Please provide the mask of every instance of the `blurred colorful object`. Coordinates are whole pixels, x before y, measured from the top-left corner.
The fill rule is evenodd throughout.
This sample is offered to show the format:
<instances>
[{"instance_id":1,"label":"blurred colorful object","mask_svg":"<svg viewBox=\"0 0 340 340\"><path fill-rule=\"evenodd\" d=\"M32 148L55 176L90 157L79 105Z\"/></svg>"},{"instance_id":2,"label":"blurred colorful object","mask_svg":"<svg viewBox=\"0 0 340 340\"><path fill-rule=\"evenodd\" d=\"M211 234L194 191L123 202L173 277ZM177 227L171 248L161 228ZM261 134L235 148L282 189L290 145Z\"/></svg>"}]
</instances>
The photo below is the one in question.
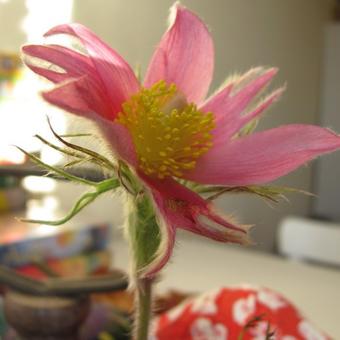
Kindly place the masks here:
<instances>
[{"instance_id":1,"label":"blurred colorful object","mask_svg":"<svg viewBox=\"0 0 340 340\"><path fill-rule=\"evenodd\" d=\"M39 279L44 279L48 277L48 274L41 268L48 268L49 271L59 276L64 276L69 278L100 274L108 272L111 264L111 253L107 250L101 250L97 251L87 252L78 255L64 258L56 258L41 262L34 263L16 268L19 273Z\"/></svg>"},{"instance_id":2,"label":"blurred colorful object","mask_svg":"<svg viewBox=\"0 0 340 340\"><path fill-rule=\"evenodd\" d=\"M79 255L85 253L104 250L108 248L110 240L110 224L100 223L90 225L86 224L79 226L69 226L68 229L57 230L49 235L43 236L34 235L34 230L37 230L37 225L33 230L26 224L20 222L16 222L17 226L12 222L10 229L1 228L0 245L0 261L1 263L14 268L30 264L39 261L43 261L59 259L63 259ZM6 222L2 221L2 225L6 227Z\"/></svg>"},{"instance_id":3,"label":"blurred colorful object","mask_svg":"<svg viewBox=\"0 0 340 340\"><path fill-rule=\"evenodd\" d=\"M203 294L190 300L185 301L176 307L161 315L155 322L153 340L183 339L190 340L218 340L231 339L246 340L250 339L303 340L327 340L331 338L316 328L302 315L298 309L283 296L272 290L262 287L236 286L217 289Z\"/></svg>"},{"instance_id":4,"label":"blurred colorful object","mask_svg":"<svg viewBox=\"0 0 340 340\"><path fill-rule=\"evenodd\" d=\"M22 65L20 57L18 54L12 53L0 52L0 82L13 83L16 79L20 72L20 69Z\"/></svg>"},{"instance_id":5,"label":"blurred colorful object","mask_svg":"<svg viewBox=\"0 0 340 340\"><path fill-rule=\"evenodd\" d=\"M20 80L22 73L22 64L21 59L19 55L15 53L1 52L0 50L0 103L5 100L9 97L17 81ZM1 157L1 151L0 154Z\"/></svg>"}]
</instances>

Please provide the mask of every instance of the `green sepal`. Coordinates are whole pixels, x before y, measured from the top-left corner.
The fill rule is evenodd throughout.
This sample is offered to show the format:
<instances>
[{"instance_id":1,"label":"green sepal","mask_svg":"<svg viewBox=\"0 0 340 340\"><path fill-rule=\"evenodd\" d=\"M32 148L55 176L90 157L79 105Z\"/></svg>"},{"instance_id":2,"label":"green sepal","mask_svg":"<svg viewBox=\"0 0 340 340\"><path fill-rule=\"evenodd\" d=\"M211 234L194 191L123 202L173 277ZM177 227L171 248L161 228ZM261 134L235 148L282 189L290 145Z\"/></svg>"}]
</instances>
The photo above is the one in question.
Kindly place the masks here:
<instances>
[{"instance_id":1,"label":"green sepal","mask_svg":"<svg viewBox=\"0 0 340 340\"><path fill-rule=\"evenodd\" d=\"M134 270L137 275L149 264L154 260L160 245L161 238L160 231L155 214L153 203L149 195L145 193L142 193L136 196L129 196L129 204L128 223L127 227L129 241L131 245L132 254L134 261Z\"/></svg>"}]
</instances>

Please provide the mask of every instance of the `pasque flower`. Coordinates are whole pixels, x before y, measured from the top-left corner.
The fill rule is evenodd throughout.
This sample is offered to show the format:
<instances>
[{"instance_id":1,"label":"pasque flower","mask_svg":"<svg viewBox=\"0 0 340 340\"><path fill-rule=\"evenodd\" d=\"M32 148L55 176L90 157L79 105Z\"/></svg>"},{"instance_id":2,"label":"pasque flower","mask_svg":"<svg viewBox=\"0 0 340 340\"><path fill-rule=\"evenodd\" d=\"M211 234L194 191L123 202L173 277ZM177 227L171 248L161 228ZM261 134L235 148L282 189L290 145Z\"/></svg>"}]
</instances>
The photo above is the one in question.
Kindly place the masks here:
<instances>
[{"instance_id":1,"label":"pasque flower","mask_svg":"<svg viewBox=\"0 0 340 340\"><path fill-rule=\"evenodd\" d=\"M162 246L157 257L146 269L145 274L149 276L159 271L170 257L174 244L176 229L181 228L221 242L248 243L247 228L217 213L212 204L184 185L182 180L208 185L242 186L266 183L286 174L320 154L332 151L340 147L340 138L330 130L310 125L289 125L251 134L240 133L251 122L259 118L264 111L281 96L282 89L278 89L259 101L259 96L268 85L276 73L276 69L255 68L243 75L231 77L212 97L205 98L213 75L214 57L213 43L207 27L196 15L179 4L175 4L172 9L172 21L169 28L162 38L153 55L142 84L138 80L128 63L87 28L79 24L58 25L47 32L46 36L64 34L77 38L83 47L82 52L57 45L28 45L23 47L27 65L35 72L53 82L57 86L42 94L46 101L82 117L88 118L96 123L116 157L126 163L141 180L152 198L162 232Z\"/></svg>"}]
</instances>

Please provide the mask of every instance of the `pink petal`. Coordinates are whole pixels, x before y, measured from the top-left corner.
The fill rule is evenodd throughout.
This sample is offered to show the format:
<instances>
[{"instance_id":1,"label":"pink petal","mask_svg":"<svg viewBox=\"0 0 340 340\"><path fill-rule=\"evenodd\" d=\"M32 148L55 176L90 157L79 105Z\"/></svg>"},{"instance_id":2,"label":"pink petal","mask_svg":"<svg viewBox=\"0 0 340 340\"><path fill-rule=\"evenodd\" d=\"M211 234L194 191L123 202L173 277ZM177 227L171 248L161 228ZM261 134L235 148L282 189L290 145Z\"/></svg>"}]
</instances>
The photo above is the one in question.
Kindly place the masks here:
<instances>
[{"instance_id":1,"label":"pink petal","mask_svg":"<svg viewBox=\"0 0 340 340\"><path fill-rule=\"evenodd\" d=\"M147 71L145 79L145 86L149 87L160 80L164 80L168 83L175 83L180 90L184 93L187 98L188 102L193 102L200 103L206 95L212 78L214 62L214 51L212 39L205 24L194 14L179 4L175 4L172 9L175 13L175 18L173 23L169 29L162 38L152 58Z\"/></svg>"},{"instance_id":2,"label":"pink petal","mask_svg":"<svg viewBox=\"0 0 340 340\"><path fill-rule=\"evenodd\" d=\"M220 143L216 144L205 154L197 161L196 168L191 172L186 174L186 178L200 183L209 184L232 185L246 185L264 183L274 180L292 171L301 165L314 158L322 154L333 151L340 148L340 137L328 129L310 125L288 125L258 133L234 140L228 143Z\"/></svg>"},{"instance_id":3,"label":"pink petal","mask_svg":"<svg viewBox=\"0 0 340 340\"><path fill-rule=\"evenodd\" d=\"M114 109L97 74L96 70L88 57L67 48L61 46L51 45L41 46L43 45L27 45L22 48L23 53L36 59L26 59L25 62L33 71L59 85L55 88L47 92L43 93L43 97L49 102L75 114L96 120L96 116L92 113L96 113L106 118L112 120L112 113ZM58 66L61 70L50 69L50 64Z\"/></svg>"},{"instance_id":4,"label":"pink petal","mask_svg":"<svg viewBox=\"0 0 340 340\"><path fill-rule=\"evenodd\" d=\"M110 102L112 109L112 113L111 118L113 119L117 113L121 110L121 104L127 100L131 95L139 90L139 84L132 70L125 60L115 51L112 49L93 33L85 27L79 24L66 24L64 25L57 26L46 33L45 36L50 36L56 34L67 34L78 38L84 46L88 54L90 61L98 76Z\"/></svg>"},{"instance_id":5,"label":"pink petal","mask_svg":"<svg viewBox=\"0 0 340 340\"><path fill-rule=\"evenodd\" d=\"M223 134L224 140L228 140L233 135L245 124L250 120L246 118L254 118L261 113L268 105L256 113L247 117L244 117L245 110L254 99L270 82L277 72L277 69L272 68L263 73L261 69L255 69L250 71L245 75L237 78L228 84L219 92L211 97L201 108L204 112L213 112L215 117L215 121L217 125L213 132L214 136L219 136ZM277 99L279 95L275 94L275 99ZM273 97L270 102L274 101Z\"/></svg>"},{"instance_id":6,"label":"pink petal","mask_svg":"<svg viewBox=\"0 0 340 340\"><path fill-rule=\"evenodd\" d=\"M109 149L113 151L117 157L124 160L133 167L137 167L137 157L134 144L131 136L129 132L126 127L118 123L113 122L109 123L105 119L101 119L96 121L104 137L108 144Z\"/></svg>"},{"instance_id":7,"label":"pink petal","mask_svg":"<svg viewBox=\"0 0 340 340\"><path fill-rule=\"evenodd\" d=\"M285 89L284 87L278 89L274 91L270 94L264 99L251 111L245 115L241 116L239 127L236 127L236 131L237 131L243 127L254 119L255 119L266 110L275 102L281 97Z\"/></svg>"},{"instance_id":8,"label":"pink petal","mask_svg":"<svg viewBox=\"0 0 340 340\"><path fill-rule=\"evenodd\" d=\"M181 228L200 235L222 242L229 242L243 244L249 244L246 226L241 226L228 221L215 212L211 203L206 201L197 194L170 178L161 181L146 177L142 174L139 174L150 188L158 211L164 224L167 228L166 240L169 240L167 244L162 247L162 252L155 262L150 265L146 270L148 276L153 275L159 271L167 262L171 254L174 244L174 237L176 228Z\"/></svg>"},{"instance_id":9,"label":"pink petal","mask_svg":"<svg viewBox=\"0 0 340 340\"><path fill-rule=\"evenodd\" d=\"M44 99L50 103L81 116L94 121L99 128L108 144L110 150L112 150L115 154L119 158L124 160L133 166L137 166L137 158L133 141L129 132L123 125L108 120L111 113L110 108L106 104L106 102L100 94L100 89L96 89L96 85L92 83L88 77L84 76L59 85L49 91L42 93ZM94 111L102 113L98 116Z\"/></svg>"},{"instance_id":10,"label":"pink petal","mask_svg":"<svg viewBox=\"0 0 340 340\"><path fill-rule=\"evenodd\" d=\"M43 98L48 102L65 110L95 121L100 117L94 113L96 113L108 119L109 119L112 113L111 108L108 104L105 95L95 82L87 76L83 76L79 78L71 78L71 80L64 82L50 90L42 93Z\"/></svg>"},{"instance_id":11,"label":"pink petal","mask_svg":"<svg viewBox=\"0 0 340 340\"><path fill-rule=\"evenodd\" d=\"M59 72L46 68L45 68L31 64L26 63L26 64L32 71L49 80L55 83L59 83L65 81L66 78L68 78L67 74L63 72Z\"/></svg>"},{"instance_id":12,"label":"pink petal","mask_svg":"<svg viewBox=\"0 0 340 340\"><path fill-rule=\"evenodd\" d=\"M219 89L208 98L205 101L201 106L201 110L207 106L207 108L215 109L217 107L215 115L218 120L225 116L225 111L217 109L222 105L233 95L237 93L248 84L250 83L264 73L264 67L255 67L257 68L252 68L242 75L236 74L229 76Z\"/></svg>"},{"instance_id":13,"label":"pink petal","mask_svg":"<svg viewBox=\"0 0 340 340\"><path fill-rule=\"evenodd\" d=\"M104 136L110 148L119 158L124 160L133 166L137 166L137 158L134 145L130 134L126 128L120 124L113 122L115 121L109 122L104 118L109 116L111 111L106 105L105 101L99 96L97 92L93 90L93 86L88 83L92 81L86 77L75 79L56 87L49 91L41 93L46 101L68 111L89 119L95 122ZM99 112L101 112L101 116L94 114L94 107Z\"/></svg>"},{"instance_id":14,"label":"pink petal","mask_svg":"<svg viewBox=\"0 0 340 340\"><path fill-rule=\"evenodd\" d=\"M271 93L256 106L253 110L246 114L241 116L233 126L233 131L229 130L227 133L222 129L215 129L214 134L214 143L224 143L228 142L233 135L238 132L245 126L252 121L260 116L264 112L273 104L278 100L279 100L281 96L285 89L286 88L279 88ZM231 136L230 135L231 132Z\"/></svg>"},{"instance_id":15,"label":"pink petal","mask_svg":"<svg viewBox=\"0 0 340 340\"><path fill-rule=\"evenodd\" d=\"M58 84L54 89L42 93L45 100L65 110L86 118L90 119L96 123L104 135L111 149L120 157L132 165L136 164L136 158L135 149L129 132L122 126L113 122L113 113L115 109L112 105L105 88L90 58L67 48L61 46L51 45L44 46L38 45L29 45L23 47L23 51L26 55L46 61L63 69L63 73L44 67L35 60L31 62L26 60L28 66L37 73ZM38 63L39 66L34 65Z\"/></svg>"},{"instance_id":16,"label":"pink petal","mask_svg":"<svg viewBox=\"0 0 340 340\"><path fill-rule=\"evenodd\" d=\"M46 61L63 69L64 72L58 72L50 69L50 67L43 67L43 65L39 65L38 61L33 62L29 60L25 60L27 66L40 75L56 83L69 80L72 78L80 77L84 75L91 75L91 77L98 79L96 72L89 58L68 48L56 45L27 45L22 47L22 52L26 55Z\"/></svg>"}]
</instances>

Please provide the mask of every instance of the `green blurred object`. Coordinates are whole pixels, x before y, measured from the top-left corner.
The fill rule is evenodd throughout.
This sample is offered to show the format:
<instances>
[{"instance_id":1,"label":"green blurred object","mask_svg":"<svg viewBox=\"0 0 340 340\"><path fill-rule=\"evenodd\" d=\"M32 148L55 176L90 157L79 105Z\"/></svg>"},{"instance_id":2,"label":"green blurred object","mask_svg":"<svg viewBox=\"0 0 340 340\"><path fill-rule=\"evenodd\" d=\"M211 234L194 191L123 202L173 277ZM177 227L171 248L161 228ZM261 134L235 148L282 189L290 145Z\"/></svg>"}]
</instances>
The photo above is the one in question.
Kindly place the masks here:
<instances>
[{"instance_id":1,"label":"green blurred object","mask_svg":"<svg viewBox=\"0 0 340 340\"><path fill-rule=\"evenodd\" d=\"M5 189L14 187L19 185L19 181L17 177L11 176L0 176L0 189Z\"/></svg>"},{"instance_id":2,"label":"green blurred object","mask_svg":"<svg viewBox=\"0 0 340 340\"><path fill-rule=\"evenodd\" d=\"M4 298L0 297L0 338L1 340L4 336L8 328L7 325L4 314L3 307L3 299Z\"/></svg>"},{"instance_id":3,"label":"green blurred object","mask_svg":"<svg viewBox=\"0 0 340 340\"><path fill-rule=\"evenodd\" d=\"M17 177L9 175L0 175L0 213L4 212L21 210L25 208L26 200L27 196L25 191L20 185L20 179Z\"/></svg>"}]
</instances>

